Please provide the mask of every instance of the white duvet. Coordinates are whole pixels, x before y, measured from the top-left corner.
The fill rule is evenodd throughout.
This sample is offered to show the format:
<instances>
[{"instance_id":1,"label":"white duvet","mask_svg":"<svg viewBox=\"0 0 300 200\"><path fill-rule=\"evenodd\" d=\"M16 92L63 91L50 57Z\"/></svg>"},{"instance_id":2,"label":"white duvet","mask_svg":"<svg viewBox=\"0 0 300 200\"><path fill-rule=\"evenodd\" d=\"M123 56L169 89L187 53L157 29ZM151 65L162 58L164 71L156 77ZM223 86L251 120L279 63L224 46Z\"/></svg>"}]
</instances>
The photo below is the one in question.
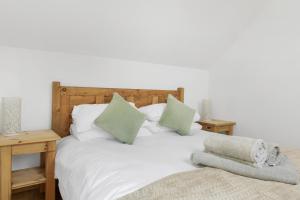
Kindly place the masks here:
<instances>
[{"instance_id":1,"label":"white duvet","mask_svg":"<svg viewBox=\"0 0 300 200\"><path fill-rule=\"evenodd\" d=\"M116 199L139 189L155 181L172 174L195 169L190 160L191 153L196 150L203 150L203 141L207 134L206 132L200 130L192 136L180 136L176 133L168 132L160 133L145 137L137 137L133 145L122 144L112 139L99 138L82 142L76 140L73 136L69 136L63 139L58 145L58 149L56 159L56 176L59 180L59 185L62 196L64 200L107 200Z\"/></svg>"}]
</instances>

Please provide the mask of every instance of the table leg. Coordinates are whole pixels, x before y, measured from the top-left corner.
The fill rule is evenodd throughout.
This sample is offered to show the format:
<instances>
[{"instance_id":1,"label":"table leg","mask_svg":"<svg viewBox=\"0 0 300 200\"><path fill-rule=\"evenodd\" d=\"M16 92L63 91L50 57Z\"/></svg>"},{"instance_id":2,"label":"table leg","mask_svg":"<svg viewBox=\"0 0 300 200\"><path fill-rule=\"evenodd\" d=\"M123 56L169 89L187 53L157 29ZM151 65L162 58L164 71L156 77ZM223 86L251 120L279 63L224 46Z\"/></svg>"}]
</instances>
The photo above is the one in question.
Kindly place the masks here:
<instances>
[{"instance_id":1,"label":"table leg","mask_svg":"<svg viewBox=\"0 0 300 200\"><path fill-rule=\"evenodd\" d=\"M233 127L234 126L230 127L229 126L228 135L232 136L233 134Z\"/></svg>"},{"instance_id":2,"label":"table leg","mask_svg":"<svg viewBox=\"0 0 300 200\"><path fill-rule=\"evenodd\" d=\"M11 146L7 146L3 147L0 147L0 199L3 200L11 200L11 191L12 185L11 181L12 177L12 171L11 173L12 167L12 153Z\"/></svg>"},{"instance_id":3,"label":"table leg","mask_svg":"<svg viewBox=\"0 0 300 200\"><path fill-rule=\"evenodd\" d=\"M43 153L40 153L40 167L44 169L45 169L45 152L41 152ZM45 193L45 185L44 184L40 186L40 193Z\"/></svg>"},{"instance_id":4,"label":"table leg","mask_svg":"<svg viewBox=\"0 0 300 200\"><path fill-rule=\"evenodd\" d=\"M46 195L45 200L55 200L55 185L54 172L55 160L56 146L56 142L48 142L48 150L45 154L45 174L47 179L46 183L45 194Z\"/></svg>"}]
</instances>

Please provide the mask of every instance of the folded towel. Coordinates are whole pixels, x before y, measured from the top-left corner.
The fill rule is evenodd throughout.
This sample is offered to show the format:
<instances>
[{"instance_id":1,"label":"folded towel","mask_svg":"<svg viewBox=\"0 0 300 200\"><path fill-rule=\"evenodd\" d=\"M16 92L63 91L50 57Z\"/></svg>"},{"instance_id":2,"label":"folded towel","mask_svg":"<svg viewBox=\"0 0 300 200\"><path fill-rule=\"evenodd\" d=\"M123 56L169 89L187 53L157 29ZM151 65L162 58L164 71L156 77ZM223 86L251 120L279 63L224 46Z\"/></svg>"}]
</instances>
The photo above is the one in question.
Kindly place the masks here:
<instances>
[{"instance_id":1,"label":"folded towel","mask_svg":"<svg viewBox=\"0 0 300 200\"><path fill-rule=\"evenodd\" d=\"M279 146L275 144L268 144L267 146L268 152L268 156L266 162L266 166L275 166L280 165L283 161L284 163L287 158L285 155L281 154Z\"/></svg>"},{"instance_id":2,"label":"folded towel","mask_svg":"<svg viewBox=\"0 0 300 200\"><path fill-rule=\"evenodd\" d=\"M263 167L267 159L268 155L267 146L263 140L259 139L255 139L244 137L234 136L230 136L219 134L215 134L208 137L204 140L204 146L206 151L214 153L241 160L251 163L256 167Z\"/></svg>"},{"instance_id":3,"label":"folded towel","mask_svg":"<svg viewBox=\"0 0 300 200\"><path fill-rule=\"evenodd\" d=\"M222 169L229 172L240 175L252 178L268 181L275 181L294 185L299 184L300 178L299 173L296 169L291 163L288 159L283 163L277 166L271 167L256 168L240 162L235 161L231 159L219 156L215 154L200 151L192 153L191 160L194 164L212 167Z\"/></svg>"}]
</instances>

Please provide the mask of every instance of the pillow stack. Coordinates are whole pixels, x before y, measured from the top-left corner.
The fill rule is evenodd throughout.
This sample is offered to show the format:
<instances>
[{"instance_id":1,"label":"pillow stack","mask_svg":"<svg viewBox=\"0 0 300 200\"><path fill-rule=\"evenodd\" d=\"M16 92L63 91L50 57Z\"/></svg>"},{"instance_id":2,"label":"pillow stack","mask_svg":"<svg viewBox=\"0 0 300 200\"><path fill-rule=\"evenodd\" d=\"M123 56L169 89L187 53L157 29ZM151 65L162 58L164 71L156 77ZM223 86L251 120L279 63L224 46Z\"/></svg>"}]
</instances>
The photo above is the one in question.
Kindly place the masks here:
<instances>
[{"instance_id":1,"label":"pillow stack","mask_svg":"<svg viewBox=\"0 0 300 200\"><path fill-rule=\"evenodd\" d=\"M181 102L171 95L168 95L167 103L150 105L137 109L133 103L129 103L118 94L114 93L113 97L110 104L90 104L75 106L72 113L73 124L71 125L70 130L71 134L75 136L78 140L82 141L100 137L108 139L114 138L123 143L132 144L137 136L146 136L153 135L150 133L169 132L177 131L176 132L181 135L188 135L194 133L193 129L198 130L202 129L200 125L192 122L198 121L200 118L199 114Z\"/></svg>"}]
</instances>

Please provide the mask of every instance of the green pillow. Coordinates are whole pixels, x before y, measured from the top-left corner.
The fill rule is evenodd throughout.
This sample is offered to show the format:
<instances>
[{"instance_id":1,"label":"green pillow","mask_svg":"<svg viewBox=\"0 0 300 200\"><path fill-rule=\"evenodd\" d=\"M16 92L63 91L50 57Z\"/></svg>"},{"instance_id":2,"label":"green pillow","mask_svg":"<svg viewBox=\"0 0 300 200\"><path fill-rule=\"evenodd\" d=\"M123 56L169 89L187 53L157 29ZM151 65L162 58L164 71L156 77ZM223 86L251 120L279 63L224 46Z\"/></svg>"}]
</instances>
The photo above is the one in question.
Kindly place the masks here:
<instances>
[{"instance_id":1,"label":"green pillow","mask_svg":"<svg viewBox=\"0 0 300 200\"><path fill-rule=\"evenodd\" d=\"M95 121L96 126L100 127L109 133L113 136L118 140L124 143L131 144L133 143L135 138L137 135L140 128L144 122L146 118L144 114L140 113L138 110L133 107L117 93L114 93L112 100L108 106L104 111Z\"/></svg>"},{"instance_id":2,"label":"green pillow","mask_svg":"<svg viewBox=\"0 0 300 200\"><path fill-rule=\"evenodd\" d=\"M166 127L173 129L181 135L188 135L190 131L191 126L193 122L195 111L196 110L192 109L176 99L176 98L171 95L168 95L167 104L167 105L160 119L159 124Z\"/></svg>"}]
</instances>

